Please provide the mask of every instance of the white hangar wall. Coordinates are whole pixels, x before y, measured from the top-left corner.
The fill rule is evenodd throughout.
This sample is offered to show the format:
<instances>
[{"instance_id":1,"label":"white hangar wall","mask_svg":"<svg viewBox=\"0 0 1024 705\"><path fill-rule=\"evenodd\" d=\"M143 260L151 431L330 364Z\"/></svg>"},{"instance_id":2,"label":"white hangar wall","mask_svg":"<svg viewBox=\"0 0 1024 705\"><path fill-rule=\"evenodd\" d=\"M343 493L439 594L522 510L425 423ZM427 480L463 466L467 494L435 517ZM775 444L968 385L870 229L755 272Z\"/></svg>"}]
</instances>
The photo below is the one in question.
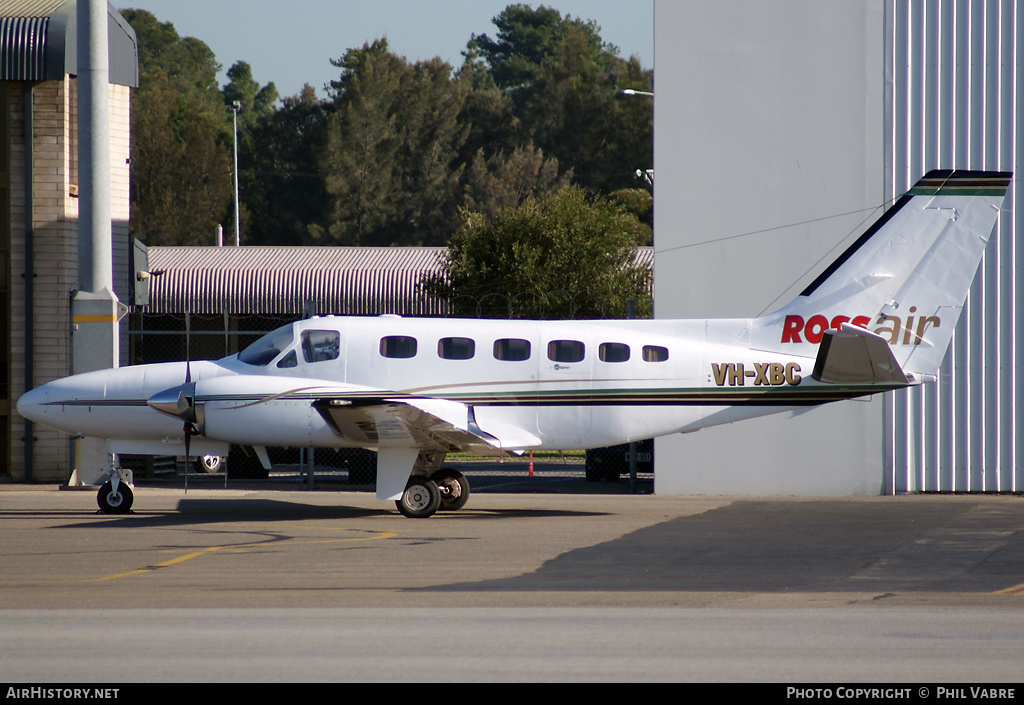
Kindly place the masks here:
<instances>
[{"instance_id":1,"label":"white hangar wall","mask_svg":"<svg viewBox=\"0 0 1024 705\"><path fill-rule=\"evenodd\" d=\"M1021 20L1014 0L839 0L825 4L814 0L704 1L655 0L656 93L655 106L655 313L659 318L752 316L779 307L865 227L866 210L890 201L930 168L944 167L1016 171L1017 33ZM938 386L868 400L847 402L657 440L656 491L662 493L841 495L927 490L1018 490L1015 460L1018 417L1020 347L1015 340L1022 313L1013 298L1019 254L1012 241L1016 214L1007 213L987 254Z\"/></svg>"}]
</instances>

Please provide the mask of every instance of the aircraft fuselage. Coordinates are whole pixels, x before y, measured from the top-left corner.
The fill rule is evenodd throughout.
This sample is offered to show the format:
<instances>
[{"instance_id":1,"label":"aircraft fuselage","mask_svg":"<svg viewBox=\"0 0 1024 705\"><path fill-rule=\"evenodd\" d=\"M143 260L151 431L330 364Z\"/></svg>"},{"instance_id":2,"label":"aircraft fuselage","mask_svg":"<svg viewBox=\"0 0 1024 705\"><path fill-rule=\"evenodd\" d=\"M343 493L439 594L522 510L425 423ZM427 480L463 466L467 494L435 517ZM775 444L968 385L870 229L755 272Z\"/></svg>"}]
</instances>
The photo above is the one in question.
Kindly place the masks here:
<instances>
[{"instance_id":1,"label":"aircraft fuselage","mask_svg":"<svg viewBox=\"0 0 1024 705\"><path fill-rule=\"evenodd\" d=\"M749 321L538 321L334 317L326 316L295 322L265 337L263 345L220 360L190 362L189 374L196 385L194 403L202 408L201 435L193 440L201 451L204 442L246 445L343 447L372 445L363 438L345 437L312 402L319 399L358 400L360 396L396 399L445 399L473 407L478 427L508 441L504 450L532 448L573 449L616 444L858 395L810 379L813 357L754 351L748 348ZM115 452L125 452L145 441L170 445L183 439L182 421L149 407L154 395L180 385L186 376L186 362L143 365L75 375L40 387L22 398L21 406L35 414L39 421L70 433L111 439ZM708 340L734 339L736 346Z\"/></svg>"}]
</instances>

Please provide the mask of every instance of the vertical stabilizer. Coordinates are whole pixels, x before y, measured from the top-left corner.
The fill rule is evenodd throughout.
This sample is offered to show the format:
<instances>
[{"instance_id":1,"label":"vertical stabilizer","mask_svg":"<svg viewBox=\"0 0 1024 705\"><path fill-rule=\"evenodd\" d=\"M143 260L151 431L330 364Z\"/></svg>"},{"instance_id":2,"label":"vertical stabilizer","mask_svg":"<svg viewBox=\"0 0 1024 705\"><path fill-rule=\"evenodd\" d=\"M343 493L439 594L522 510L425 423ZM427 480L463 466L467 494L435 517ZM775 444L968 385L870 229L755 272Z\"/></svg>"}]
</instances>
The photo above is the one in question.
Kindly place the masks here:
<instances>
[{"instance_id":1,"label":"vertical stabilizer","mask_svg":"<svg viewBox=\"0 0 1024 705\"><path fill-rule=\"evenodd\" d=\"M937 170L928 173L789 304L777 311L756 320L751 340L755 348L815 357L826 330L838 330L846 323L865 328L883 339L892 350L894 360L908 373L934 374L942 360L994 226L1012 174L1005 172L986 172Z\"/></svg>"}]
</instances>

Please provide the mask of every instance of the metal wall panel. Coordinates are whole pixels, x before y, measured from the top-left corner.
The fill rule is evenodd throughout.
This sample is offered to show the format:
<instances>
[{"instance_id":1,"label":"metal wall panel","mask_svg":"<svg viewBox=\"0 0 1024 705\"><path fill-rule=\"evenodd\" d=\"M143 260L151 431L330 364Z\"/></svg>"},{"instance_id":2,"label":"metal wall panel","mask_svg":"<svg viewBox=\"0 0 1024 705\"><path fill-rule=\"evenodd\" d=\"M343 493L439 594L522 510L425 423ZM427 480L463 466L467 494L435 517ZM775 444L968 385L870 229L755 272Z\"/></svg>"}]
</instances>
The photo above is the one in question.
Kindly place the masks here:
<instances>
[{"instance_id":1,"label":"metal wall panel","mask_svg":"<svg viewBox=\"0 0 1024 705\"><path fill-rule=\"evenodd\" d=\"M1019 171L1017 134L1019 57L1017 40L1022 24L1017 0L889 0L886 9L886 188L891 199L908 189L931 168ZM939 383L887 396L885 407L885 490L891 493L919 491L1018 491L1024 488L1024 479L1017 467L1018 438L1024 440L1017 404L1022 395L1021 348L1016 337L1024 315L1015 298L1022 254L1015 244L1017 179L1012 182L994 241L990 243L940 372Z\"/></svg>"}]
</instances>

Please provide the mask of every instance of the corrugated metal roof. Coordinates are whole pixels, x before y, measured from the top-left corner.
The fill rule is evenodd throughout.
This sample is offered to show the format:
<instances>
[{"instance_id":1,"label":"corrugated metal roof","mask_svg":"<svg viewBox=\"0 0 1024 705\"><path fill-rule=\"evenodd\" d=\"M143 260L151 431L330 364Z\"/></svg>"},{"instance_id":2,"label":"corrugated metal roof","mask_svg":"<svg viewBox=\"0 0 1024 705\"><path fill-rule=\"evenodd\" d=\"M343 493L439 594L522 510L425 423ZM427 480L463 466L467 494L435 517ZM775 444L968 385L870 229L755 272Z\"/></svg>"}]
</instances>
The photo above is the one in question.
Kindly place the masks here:
<instances>
[{"instance_id":1,"label":"corrugated metal roof","mask_svg":"<svg viewBox=\"0 0 1024 705\"><path fill-rule=\"evenodd\" d=\"M48 17L67 4L71 0L0 0L0 16L7 17Z\"/></svg>"},{"instance_id":2,"label":"corrugated metal roof","mask_svg":"<svg viewBox=\"0 0 1024 705\"><path fill-rule=\"evenodd\" d=\"M75 0L0 0L0 80L27 81L60 80L67 74L77 74L77 4ZM139 83L136 34L130 26L108 1L108 76L111 83L136 87Z\"/></svg>"},{"instance_id":3,"label":"corrugated metal roof","mask_svg":"<svg viewBox=\"0 0 1024 705\"><path fill-rule=\"evenodd\" d=\"M439 271L445 247L214 247L196 246L192 247L149 247L149 271L162 273L150 279L150 303L144 310L153 313L190 313L281 314L302 314L305 300L314 301L317 314L370 315L393 313L408 315L438 315L443 313L441 302L424 297L418 285L424 276ZM637 259L649 266L653 259L652 248L639 248Z\"/></svg>"},{"instance_id":4,"label":"corrugated metal roof","mask_svg":"<svg viewBox=\"0 0 1024 705\"><path fill-rule=\"evenodd\" d=\"M150 279L150 312L175 313L188 310L194 313L275 313L302 314L305 300L315 301L317 314L374 314L384 312L421 315L439 312L439 304L426 301L419 293L418 285L424 275L437 271L444 247L357 248L353 247L153 247L149 248L149 271L163 273Z\"/></svg>"},{"instance_id":5,"label":"corrugated metal roof","mask_svg":"<svg viewBox=\"0 0 1024 705\"><path fill-rule=\"evenodd\" d=\"M39 81L45 79L46 40L47 26L49 21L48 17L0 17L0 80L16 80Z\"/></svg>"}]
</instances>

